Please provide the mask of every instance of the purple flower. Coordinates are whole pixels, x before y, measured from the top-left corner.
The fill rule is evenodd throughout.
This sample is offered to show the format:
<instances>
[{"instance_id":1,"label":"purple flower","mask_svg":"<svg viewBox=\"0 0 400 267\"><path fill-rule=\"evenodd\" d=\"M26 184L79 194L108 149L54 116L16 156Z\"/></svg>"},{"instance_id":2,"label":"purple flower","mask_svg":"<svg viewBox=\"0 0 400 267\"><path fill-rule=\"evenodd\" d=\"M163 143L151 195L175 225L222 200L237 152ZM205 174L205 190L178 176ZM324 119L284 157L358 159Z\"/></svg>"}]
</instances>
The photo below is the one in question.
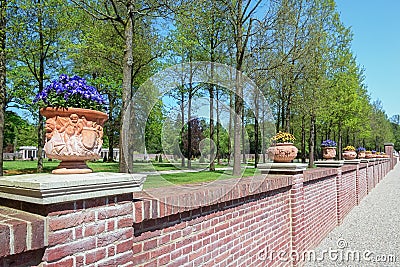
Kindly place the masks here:
<instances>
[{"instance_id":1,"label":"purple flower","mask_svg":"<svg viewBox=\"0 0 400 267\"><path fill-rule=\"evenodd\" d=\"M335 141L328 139L329 140L325 140L321 143L321 147L336 147L337 145Z\"/></svg>"},{"instance_id":2,"label":"purple flower","mask_svg":"<svg viewBox=\"0 0 400 267\"><path fill-rule=\"evenodd\" d=\"M54 80L40 92L34 97L33 103L43 102L46 106L59 107L69 107L88 108L92 108L100 110L104 108L103 106L106 103L102 96L99 93L96 88L87 84L85 79L75 75L71 77L65 74L61 74L57 80Z\"/></svg>"}]
</instances>

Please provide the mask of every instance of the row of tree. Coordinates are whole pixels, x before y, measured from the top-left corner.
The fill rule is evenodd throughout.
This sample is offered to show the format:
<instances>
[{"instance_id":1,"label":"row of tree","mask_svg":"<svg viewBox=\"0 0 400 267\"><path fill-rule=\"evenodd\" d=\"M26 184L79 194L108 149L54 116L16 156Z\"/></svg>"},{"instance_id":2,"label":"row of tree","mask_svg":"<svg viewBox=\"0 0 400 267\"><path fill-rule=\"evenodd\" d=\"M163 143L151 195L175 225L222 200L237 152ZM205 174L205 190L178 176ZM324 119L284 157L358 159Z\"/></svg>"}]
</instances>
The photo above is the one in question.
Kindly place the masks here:
<instances>
[{"instance_id":1,"label":"row of tree","mask_svg":"<svg viewBox=\"0 0 400 267\"><path fill-rule=\"evenodd\" d=\"M156 153L171 151L182 157L182 165L189 164L197 144L191 140L199 136L193 132L199 124L193 106L199 98L207 98L209 114L201 134L208 139L209 153L219 159L223 156L231 155L235 174L240 174L240 163L247 146L255 153L256 165L259 159L258 154L265 152L273 132L281 130L295 134L301 157L304 161L308 158L311 165L318 154L320 141L330 138L337 141L339 149L348 144L379 150L385 141L396 141L393 128L379 101L371 102L364 80L363 71L351 50L352 32L341 22L333 0L237 0L161 1L73 0L69 1L53 0L0 0L0 111L13 106L29 110L37 121L38 171L42 170L43 119L38 113L38 107L32 104L32 97L44 88L46 82L64 72L77 74L88 78L107 98L109 119L105 128L107 143L110 149L118 146L120 150L120 172L131 172L133 168L132 156L135 151L146 150ZM143 85L152 75L169 67L196 61L209 62L209 82L197 81L195 65L190 65L186 73L174 74L183 81L163 96L159 94L161 83L152 82L152 88L143 90ZM229 72L232 86L227 88L215 82L222 74L216 63L232 66ZM174 119L174 124L180 131L172 131L168 136L168 113L178 107L179 112ZM248 83L243 82L248 77L253 83L250 95L246 92ZM0 133L4 124L4 112L0 112ZM212 161L210 170L215 169Z\"/></svg>"}]
</instances>

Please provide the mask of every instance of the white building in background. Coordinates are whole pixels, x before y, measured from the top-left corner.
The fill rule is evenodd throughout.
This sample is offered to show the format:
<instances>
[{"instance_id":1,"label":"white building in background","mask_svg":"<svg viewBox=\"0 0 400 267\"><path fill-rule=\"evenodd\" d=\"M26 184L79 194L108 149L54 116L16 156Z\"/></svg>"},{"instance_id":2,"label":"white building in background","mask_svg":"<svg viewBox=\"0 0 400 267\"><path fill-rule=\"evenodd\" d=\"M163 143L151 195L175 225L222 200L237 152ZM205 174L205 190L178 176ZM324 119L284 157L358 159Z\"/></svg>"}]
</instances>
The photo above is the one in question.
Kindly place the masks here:
<instances>
[{"instance_id":1,"label":"white building in background","mask_svg":"<svg viewBox=\"0 0 400 267\"><path fill-rule=\"evenodd\" d=\"M37 150L38 150L36 146L21 146L18 151L17 153L6 153L11 155L3 155L8 159L12 159L12 155L13 157L15 154L16 159L29 160L33 158L33 159L37 159ZM108 158L109 150L108 148L102 148L100 154L102 160L105 156L106 157ZM119 159L119 149L114 147L113 152L113 159L116 161L120 160Z\"/></svg>"},{"instance_id":2,"label":"white building in background","mask_svg":"<svg viewBox=\"0 0 400 267\"><path fill-rule=\"evenodd\" d=\"M105 156L108 160L109 150L108 148L102 148L100 152L100 156L101 158L99 159L104 159ZM113 160L115 161L119 161L119 148L113 148Z\"/></svg>"},{"instance_id":3,"label":"white building in background","mask_svg":"<svg viewBox=\"0 0 400 267\"><path fill-rule=\"evenodd\" d=\"M16 157L16 158L26 160L33 159L37 159L37 150L38 150L36 146L21 146L18 151L17 153L22 155L20 157Z\"/></svg>"}]
</instances>

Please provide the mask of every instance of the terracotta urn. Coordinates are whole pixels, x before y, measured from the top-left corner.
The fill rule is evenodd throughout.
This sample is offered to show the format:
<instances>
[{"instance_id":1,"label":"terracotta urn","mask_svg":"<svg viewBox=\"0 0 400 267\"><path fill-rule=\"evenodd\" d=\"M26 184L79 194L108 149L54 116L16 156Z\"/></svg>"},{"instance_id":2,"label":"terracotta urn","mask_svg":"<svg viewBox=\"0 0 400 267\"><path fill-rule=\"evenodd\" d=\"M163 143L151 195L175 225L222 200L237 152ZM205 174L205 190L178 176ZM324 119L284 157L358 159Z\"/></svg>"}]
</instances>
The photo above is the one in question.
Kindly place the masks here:
<instances>
[{"instance_id":1,"label":"terracotta urn","mask_svg":"<svg viewBox=\"0 0 400 267\"><path fill-rule=\"evenodd\" d=\"M336 147L322 147L323 157L324 159L329 160L333 160L336 156Z\"/></svg>"},{"instance_id":2,"label":"terracotta urn","mask_svg":"<svg viewBox=\"0 0 400 267\"><path fill-rule=\"evenodd\" d=\"M357 153L354 151L344 151L342 154L343 158L346 160L353 160L357 157Z\"/></svg>"},{"instance_id":3,"label":"terracotta urn","mask_svg":"<svg viewBox=\"0 0 400 267\"><path fill-rule=\"evenodd\" d=\"M359 152L358 152L357 156L359 159L363 159L367 156L366 155L365 151L361 151Z\"/></svg>"},{"instance_id":4,"label":"terracotta urn","mask_svg":"<svg viewBox=\"0 0 400 267\"><path fill-rule=\"evenodd\" d=\"M292 160L296 158L298 151L298 149L292 144L294 143L276 143L275 145L270 147L267 151L269 159L273 160L273 162L278 163L288 163L292 162Z\"/></svg>"},{"instance_id":5,"label":"terracotta urn","mask_svg":"<svg viewBox=\"0 0 400 267\"><path fill-rule=\"evenodd\" d=\"M99 158L102 145L103 131L103 126L108 117L105 113L98 111L88 109L74 108L52 108L49 107L40 109L40 113L46 118L46 123L45 127L46 133L46 142L44 148L47 158L62 160L59 166L52 172L57 174L86 173L93 172L85 163L86 160L94 160Z\"/></svg>"},{"instance_id":6,"label":"terracotta urn","mask_svg":"<svg viewBox=\"0 0 400 267\"><path fill-rule=\"evenodd\" d=\"M370 151L366 152L365 153L365 157L366 159L370 159L375 158L375 154L371 154L373 153Z\"/></svg>"}]
</instances>

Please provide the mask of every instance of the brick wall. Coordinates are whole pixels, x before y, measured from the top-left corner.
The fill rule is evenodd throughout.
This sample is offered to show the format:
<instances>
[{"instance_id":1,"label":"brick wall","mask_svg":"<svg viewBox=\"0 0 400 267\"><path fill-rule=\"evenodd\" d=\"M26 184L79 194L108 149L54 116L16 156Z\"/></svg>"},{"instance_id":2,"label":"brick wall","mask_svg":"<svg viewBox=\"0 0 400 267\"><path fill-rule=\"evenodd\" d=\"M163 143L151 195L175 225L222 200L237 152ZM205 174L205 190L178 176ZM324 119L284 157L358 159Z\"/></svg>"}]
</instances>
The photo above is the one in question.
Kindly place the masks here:
<instances>
[{"instance_id":1,"label":"brick wall","mask_svg":"<svg viewBox=\"0 0 400 267\"><path fill-rule=\"evenodd\" d=\"M337 211L336 180L338 173L338 169L320 169L322 170L308 171L304 175L305 179L304 190L304 200L303 223L303 231L301 237L303 244L300 251L303 251L317 245L337 224Z\"/></svg>"},{"instance_id":2,"label":"brick wall","mask_svg":"<svg viewBox=\"0 0 400 267\"><path fill-rule=\"evenodd\" d=\"M374 175L376 175L375 171L374 173L375 167L374 169L375 163L376 162L372 162L368 164L367 171L367 184L368 194L375 186L374 179Z\"/></svg>"},{"instance_id":3,"label":"brick wall","mask_svg":"<svg viewBox=\"0 0 400 267\"><path fill-rule=\"evenodd\" d=\"M363 163L361 163L358 168L357 175L356 189L357 193L357 204L359 204L363 198L367 195L368 191L367 184L367 164Z\"/></svg>"},{"instance_id":4,"label":"brick wall","mask_svg":"<svg viewBox=\"0 0 400 267\"><path fill-rule=\"evenodd\" d=\"M207 184L153 189L133 195L129 194L48 205L37 205L1 199L0 203L8 208L0 207L0 238L7 246L0 246L0 266L162 266L279 266L302 265L301 253L316 246L375 186L376 176L386 174L392 165L392 161L377 161L355 165L347 165L340 168L321 168L309 170L297 175L271 175L252 178L222 180Z\"/></svg>"},{"instance_id":5,"label":"brick wall","mask_svg":"<svg viewBox=\"0 0 400 267\"><path fill-rule=\"evenodd\" d=\"M357 181L356 176L357 166L353 165L348 166L343 166L341 176L337 178L337 194L338 200L337 198L338 208L338 219L339 225L345 217L357 203L356 186Z\"/></svg>"}]
</instances>

